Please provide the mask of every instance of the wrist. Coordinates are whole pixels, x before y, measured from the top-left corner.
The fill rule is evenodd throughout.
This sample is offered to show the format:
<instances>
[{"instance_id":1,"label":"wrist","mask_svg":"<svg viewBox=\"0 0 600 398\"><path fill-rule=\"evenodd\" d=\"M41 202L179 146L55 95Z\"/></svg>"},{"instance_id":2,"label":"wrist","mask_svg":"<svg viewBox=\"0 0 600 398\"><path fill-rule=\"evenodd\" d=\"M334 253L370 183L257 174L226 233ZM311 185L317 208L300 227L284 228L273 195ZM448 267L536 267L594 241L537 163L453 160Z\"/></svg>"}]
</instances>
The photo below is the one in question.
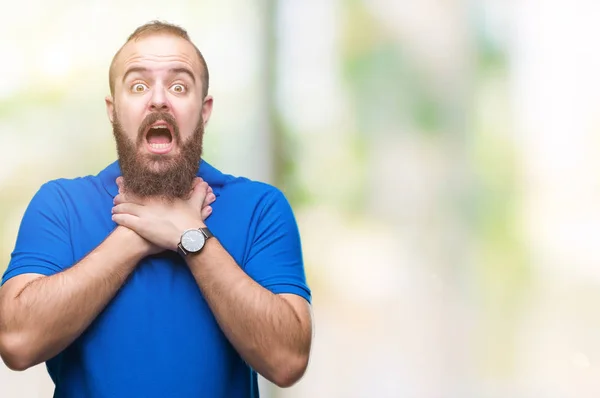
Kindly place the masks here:
<instances>
[{"instance_id":1,"label":"wrist","mask_svg":"<svg viewBox=\"0 0 600 398\"><path fill-rule=\"evenodd\" d=\"M184 257L197 256L204 248L207 242L213 238L214 236L210 230L205 225L197 228L192 228L185 230L181 236L180 241L177 248L177 252Z\"/></svg>"},{"instance_id":2,"label":"wrist","mask_svg":"<svg viewBox=\"0 0 600 398\"><path fill-rule=\"evenodd\" d=\"M184 257L184 259L189 267L194 266L194 267L203 266L200 264L206 264L206 258L211 257L211 253L215 254L214 253L215 246L219 244L216 237L212 237L209 239L207 239L201 251L197 253L191 254Z\"/></svg>"},{"instance_id":3,"label":"wrist","mask_svg":"<svg viewBox=\"0 0 600 398\"><path fill-rule=\"evenodd\" d=\"M188 229L193 229L206 228L206 226L203 220L201 219L192 219L186 226L188 227L183 230L184 231Z\"/></svg>"},{"instance_id":4,"label":"wrist","mask_svg":"<svg viewBox=\"0 0 600 398\"><path fill-rule=\"evenodd\" d=\"M205 224L202 220L198 220L194 219L193 221L187 222L177 229L174 235L170 249L178 253L180 243L185 232L189 230L197 230L203 228L207 228Z\"/></svg>"},{"instance_id":5,"label":"wrist","mask_svg":"<svg viewBox=\"0 0 600 398\"><path fill-rule=\"evenodd\" d=\"M132 256L133 259L138 261L151 254L152 246L149 242L134 231L124 226L118 225L115 229L112 234L120 244L123 253L127 253Z\"/></svg>"}]
</instances>

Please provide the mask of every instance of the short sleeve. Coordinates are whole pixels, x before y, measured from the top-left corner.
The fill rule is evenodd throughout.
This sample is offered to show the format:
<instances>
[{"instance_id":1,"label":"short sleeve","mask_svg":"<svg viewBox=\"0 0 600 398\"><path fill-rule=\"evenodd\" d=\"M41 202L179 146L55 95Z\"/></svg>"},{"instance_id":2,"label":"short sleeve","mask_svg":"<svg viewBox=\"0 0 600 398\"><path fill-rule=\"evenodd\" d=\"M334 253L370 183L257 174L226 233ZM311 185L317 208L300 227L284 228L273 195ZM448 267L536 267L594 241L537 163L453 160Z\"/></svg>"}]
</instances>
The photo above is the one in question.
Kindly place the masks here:
<instances>
[{"instance_id":1,"label":"short sleeve","mask_svg":"<svg viewBox=\"0 0 600 398\"><path fill-rule=\"evenodd\" d=\"M244 268L247 274L265 288L276 294L287 293L299 295L311 303L311 293L306 281L299 230L291 207L281 191L274 189L263 199L255 235Z\"/></svg>"},{"instance_id":2,"label":"short sleeve","mask_svg":"<svg viewBox=\"0 0 600 398\"><path fill-rule=\"evenodd\" d=\"M73 257L69 234L68 221L68 214L58 184L54 182L47 182L37 191L27 207L21 222L17 236L15 247L11 255L11 259L2 279L2 285L11 278L21 274L30 273L42 274L48 276L60 272L72 263Z\"/></svg>"}]
</instances>

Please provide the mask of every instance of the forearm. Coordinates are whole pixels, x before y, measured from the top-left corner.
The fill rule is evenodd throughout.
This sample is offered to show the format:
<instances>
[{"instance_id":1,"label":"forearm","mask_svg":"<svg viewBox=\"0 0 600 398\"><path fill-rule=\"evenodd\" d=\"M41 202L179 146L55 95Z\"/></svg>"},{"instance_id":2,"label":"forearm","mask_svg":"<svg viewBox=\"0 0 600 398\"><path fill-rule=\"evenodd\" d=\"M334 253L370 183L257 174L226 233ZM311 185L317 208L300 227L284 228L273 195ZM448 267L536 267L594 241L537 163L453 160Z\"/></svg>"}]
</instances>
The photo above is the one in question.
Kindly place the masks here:
<instances>
[{"instance_id":1,"label":"forearm","mask_svg":"<svg viewBox=\"0 0 600 398\"><path fill-rule=\"evenodd\" d=\"M32 281L13 297L3 298L3 333L17 337L19 344L15 344L26 365L31 366L53 357L65 348L83 332L114 296L141 258L142 248L131 232L119 227L103 242L78 263L67 270L48 277L41 277Z\"/></svg>"},{"instance_id":2,"label":"forearm","mask_svg":"<svg viewBox=\"0 0 600 398\"><path fill-rule=\"evenodd\" d=\"M238 265L216 239L210 239L200 255L188 257L188 264L203 294L223 332L245 361L254 369L270 381L283 386L291 384L301 376L296 374L305 370L311 343L311 325L303 323L293 307L283 298L270 292L251 279Z\"/></svg>"}]
</instances>

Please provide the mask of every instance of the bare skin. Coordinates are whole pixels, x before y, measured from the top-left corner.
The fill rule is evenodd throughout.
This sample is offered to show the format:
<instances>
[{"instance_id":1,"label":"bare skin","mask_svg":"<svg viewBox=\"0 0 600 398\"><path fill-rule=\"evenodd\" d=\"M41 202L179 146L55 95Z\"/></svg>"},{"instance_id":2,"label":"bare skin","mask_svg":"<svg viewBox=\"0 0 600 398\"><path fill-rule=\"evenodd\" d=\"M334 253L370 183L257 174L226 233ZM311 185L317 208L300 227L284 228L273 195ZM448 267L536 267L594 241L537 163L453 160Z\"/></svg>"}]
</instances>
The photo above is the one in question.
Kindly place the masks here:
<instances>
[{"instance_id":1,"label":"bare skin","mask_svg":"<svg viewBox=\"0 0 600 398\"><path fill-rule=\"evenodd\" d=\"M149 255L165 250L147 241L129 229L119 226L94 250L75 265L64 271L48 277L38 274L24 274L11 278L0 289L0 355L7 366L14 370L23 370L52 358L68 346L86 329L113 297L140 260ZM207 202L201 210L203 220L210 215L212 209ZM208 193L208 201L214 201L214 194Z\"/></svg>"},{"instance_id":2,"label":"bare skin","mask_svg":"<svg viewBox=\"0 0 600 398\"><path fill-rule=\"evenodd\" d=\"M281 386L293 385L303 374L307 366L312 336L312 318L309 304L302 297L294 295L275 295L256 283L244 273L215 238L203 251L202 255L188 261L195 278L223 331L243 358L264 377ZM131 140L135 139L139 125L149 112L156 111L168 112L174 116L181 130L182 139L187 139L201 116L206 125L212 112L213 100L210 96L203 97L202 76L203 72L193 46L185 40L173 36L159 35L141 39L124 48L115 67L115 98L106 97L107 111L111 122L114 108ZM201 187L197 187L193 196L188 202L180 200L166 208L160 201L146 200L120 200L115 208L114 221L133 230L146 239L163 248L174 250L183 230L204 225L193 203L200 203L204 194Z\"/></svg>"},{"instance_id":3,"label":"bare skin","mask_svg":"<svg viewBox=\"0 0 600 398\"><path fill-rule=\"evenodd\" d=\"M202 205L209 198L214 198L205 182L195 184L191 198L177 199L168 204L152 198L141 199L119 193L113 211L113 219L120 227L89 255L68 270L49 277L31 274L13 278L0 289L0 354L10 368L25 369L50 358L70 344L91 322L112 298L140 259L159 250L175 250L184 229L204 227L205 214ZM246 362L267 379L282 387L290 386L301 378L307 368L312 338L312 316L309 303L302 297L291 294L275 295L252 280L237 264L217 239L213 237L200 254L187 259L188 265L224 333ZM106 108L110 121L117 115L127 137L135 143L141 122L152 112L168 112L176 120L183 141L189 138L200 122L208 123L214 102L211 96L204 96L201 78L203 71L192 45L184 39L164 34L154 34L128 43L122 49L115 66L115 94L106 98ZM146 165L157 173L164 164L153 159ZM181 150L174 143L163 156L177 156ZM142 156L153 154L149 145L140 145L139 150Z\"/></svg>"},{"instance_id":4,"label":"bare skin","mask_svg":"<svg viewBox=\"0 0 600 398\"><path fill-rule=\"evenodd\" d=\"M250 278L238 265L216 238L210 238L199 255L185 257L187 262L205 298L224 333L245 361L265 378L281 387L291 386L301 378L307 367L310 352L312 335L312 316L310 306L304 298L291 294L273 294ZM189 200L178 200L167 205L160 201L149 199L132 201L116 196L113 220L137 233L158 246L175 251L183 230L206 227L196 206L204 200L207 187L204 182L197 185Z\"/></svg>"}]
</instances>

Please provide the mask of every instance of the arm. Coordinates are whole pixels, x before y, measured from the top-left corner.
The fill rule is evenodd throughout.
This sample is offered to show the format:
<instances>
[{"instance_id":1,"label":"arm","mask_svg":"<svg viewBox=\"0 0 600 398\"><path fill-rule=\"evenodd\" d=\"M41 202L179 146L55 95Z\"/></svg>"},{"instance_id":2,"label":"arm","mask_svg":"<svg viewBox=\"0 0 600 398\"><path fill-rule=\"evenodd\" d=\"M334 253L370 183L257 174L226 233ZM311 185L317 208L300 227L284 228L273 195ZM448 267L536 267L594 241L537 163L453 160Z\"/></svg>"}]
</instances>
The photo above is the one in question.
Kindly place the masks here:
<instances>
[{"instance_id":1,"label":"arm","mask_svg":"<svg viewBox=\"0 0 600 398\"><path fill-rule=\"evenodd\" d=\"M11 262L3 278L5 283L0 290L0 356L9 367L16 370L22 370L54 357L76 339L91 323L115 295L140 260L163 249L147 241L130 229L119 226L99 245L83 259L73 266L72 250L68 218L69 212L64 199L65 191L57 183L46 183L35 195L23 216ZM196 213L200 212L202 221L209 216L214 195L197 205Z\"/></svg>"},{"instance_id":2,"label":"arm","mask_svg":"<svg viewBox=\"0 0 600 398\"><path fill-rule=\"evenodd\" d=\"M300 379L307 367L312 335L312 322L309 303L311 293L306 287L300 244L299 234L291 208L282 193L274 191L265 195L260 210L261 214L249 254L244 264L240 267L216 238L209 238L204 249L197 255L188 255L186 260L203 294L223 332L246 362L267 379L280 386L290 386ZM133 203L117 197L115 201L113 220L119 224L132 229L149 241L161 247L175 251L182 232L187 229L205 226L196 209L206 195L206 183L196 184L192 197L184 202L180 200L166 206L158 202Z\"/></svg>"},{"instance_id":3,"label":"arm","mask_svg":"<svg viewBox=\"0 0 600 398\"><path fill-rule=\"evenodd\" d=\"M215 238L207 240L206 246L200 254L186 257L188 264L203 294L223 332L248 364L267 379L281 387L289 387L302 377L308 364L312 333L312 322L309 303L303 298L292 294L274 294L261 286L247 275Z\"/></svg>"},{"instance_id":4,"label":"arm","mask_svg":"<svg viewBox=\"0 0 600 398\"><path fill-rule=\"evenodd\" d=\"M118 228L101 244L77 264L66 270L50 276L35 274L22 274L7 281L0 290L0 354L8 367L15 370L22 370L47 360L59 353L77 338L89 325L117 292L136 265L148 252L150 245L132 231L122 227Z\"/></svg>"}]
</instances>

